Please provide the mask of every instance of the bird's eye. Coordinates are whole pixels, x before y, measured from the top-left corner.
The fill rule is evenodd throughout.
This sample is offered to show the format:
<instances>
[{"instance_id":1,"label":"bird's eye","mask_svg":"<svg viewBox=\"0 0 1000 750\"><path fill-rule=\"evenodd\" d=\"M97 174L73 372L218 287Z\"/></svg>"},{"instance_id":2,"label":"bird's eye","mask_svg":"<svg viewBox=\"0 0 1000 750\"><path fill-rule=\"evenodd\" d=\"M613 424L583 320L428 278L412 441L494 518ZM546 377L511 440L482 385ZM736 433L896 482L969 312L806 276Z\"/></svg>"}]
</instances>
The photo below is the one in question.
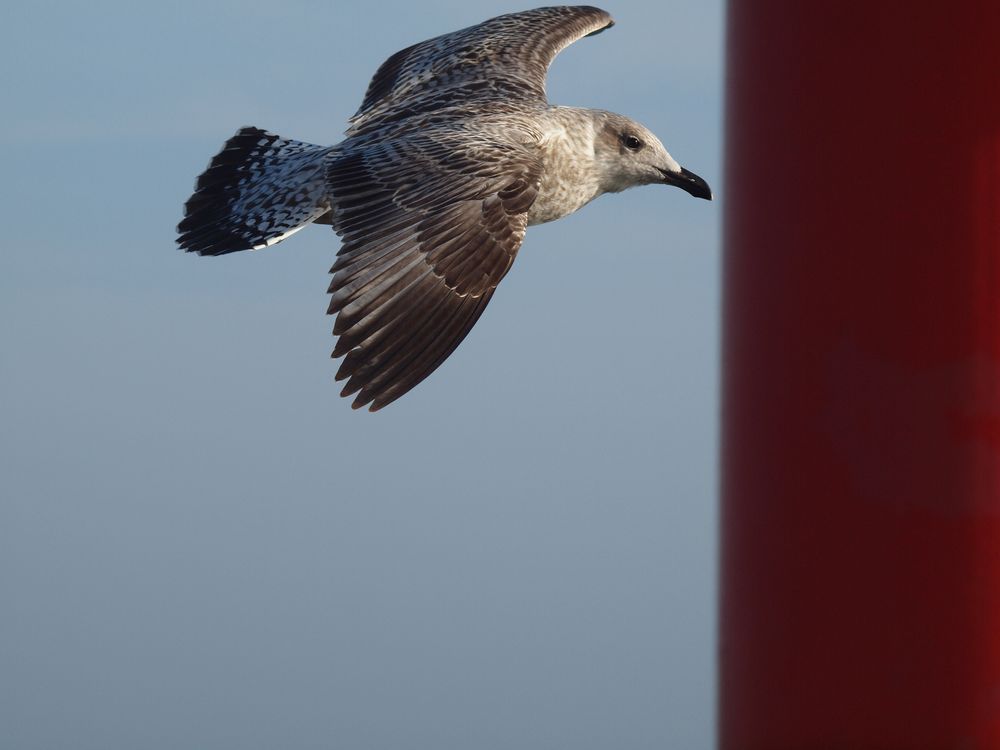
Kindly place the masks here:
<instances>
[{"instance_id":1,"label":"bird's eye","mask_svg":"<svg viewBox=\"0 0 1000 750\"><path fill-rule=\"evenodd\" d=\"M637 151L643 147L643 143L636 135L626 134L622 136L622 141L626 148L633 151Z\"/></svg>"}]
</instances>

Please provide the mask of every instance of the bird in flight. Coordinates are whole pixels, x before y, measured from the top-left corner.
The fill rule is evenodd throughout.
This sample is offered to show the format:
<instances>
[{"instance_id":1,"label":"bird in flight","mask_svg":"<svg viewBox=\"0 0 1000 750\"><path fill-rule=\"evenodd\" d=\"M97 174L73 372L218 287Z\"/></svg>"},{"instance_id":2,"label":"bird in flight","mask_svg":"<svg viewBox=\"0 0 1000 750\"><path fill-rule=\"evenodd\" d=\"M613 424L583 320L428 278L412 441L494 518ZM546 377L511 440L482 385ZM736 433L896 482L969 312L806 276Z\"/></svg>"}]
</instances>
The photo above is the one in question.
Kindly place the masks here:
<instances>
[{"instance_id":1,"label":"bird in flight","mask_svg":"<svg viewBox=\"0 0 1000 750\"><path fill-rule=\"evenodd\" d=\"M310 224L330 224L343 243L331 271L329 314L335 314L333 358L344 357L335 378L346 381L341 395L355 396L352 406L378 410L402 396L432 373L456 348L476 322L514 261L528 226L563 218L602 194L648 184L674 185L699 198L712 199L708 183L676 162L655 135L637 121L607 111L549 105L545 91L546 70L558 52L577 40L613 26L611 15L599 8L562 6L509 14L413 45L390 56L376 72L342 142L330 147L288 139L251 126L237 131L198 178L178 228L178 245L187 251L213 256L274 245Z\"/></svg>"}]
</instances>

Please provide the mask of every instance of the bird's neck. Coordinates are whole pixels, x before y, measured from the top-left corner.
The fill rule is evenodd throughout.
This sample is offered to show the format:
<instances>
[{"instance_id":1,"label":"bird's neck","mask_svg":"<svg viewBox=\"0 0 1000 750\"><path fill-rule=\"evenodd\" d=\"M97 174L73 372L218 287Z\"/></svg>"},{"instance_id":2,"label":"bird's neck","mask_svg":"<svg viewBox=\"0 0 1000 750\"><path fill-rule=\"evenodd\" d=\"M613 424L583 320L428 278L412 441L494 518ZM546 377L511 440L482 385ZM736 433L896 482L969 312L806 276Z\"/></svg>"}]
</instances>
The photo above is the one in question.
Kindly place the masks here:
<instances>
[{"instance_id":1,"label":"bird's neck","mask_svg":"<svg viewBox=\"0 0 1000 750\"><path fill-rule=\"evenodd\" d=\"M542 116L540 126L542 136L540 144L543 162L543 172L539 193L528 215L528 224L539 224L559 219L581 208L603 192L598 167L594 155L594 142L596 134L595 118L589 110L565 107L549 107Z\"/></svg>"}]
</instances>

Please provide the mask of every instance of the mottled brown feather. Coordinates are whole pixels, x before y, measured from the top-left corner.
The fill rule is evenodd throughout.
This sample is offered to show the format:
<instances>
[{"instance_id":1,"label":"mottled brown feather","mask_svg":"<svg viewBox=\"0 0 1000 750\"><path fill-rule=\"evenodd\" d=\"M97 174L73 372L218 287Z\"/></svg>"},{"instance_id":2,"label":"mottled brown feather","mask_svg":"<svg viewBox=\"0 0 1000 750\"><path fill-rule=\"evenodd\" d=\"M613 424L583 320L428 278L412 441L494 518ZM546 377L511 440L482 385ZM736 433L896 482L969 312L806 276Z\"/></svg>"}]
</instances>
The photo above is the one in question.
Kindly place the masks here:
<instances>
[{"instance_id":1,"label":"mottled brown feather","mask_svg":"<svg viewBox=\"0 0 1000 750\"><path fill-rule=\"evenodd\" d=\"M476 105L501 109L505 101L522 107L526 104L546 106L545 81L548 66L562 49L580 38L597 33L613 25L610 15L601 9L588 6L559 6L542 8L499 16L476 25L427 40L395 53L383 63L372 78L358 112L352 118L348 135L352 136L399 121Z\"/></svg>"},{"instance_id":2,"label":"mottled brown feather","mask_svg":"<svg viewBox=\"0 0 1000 750\"><path fill-rule=\"evenodd\" d=\"M335 378L346 381L342 394L357 395L352 406L377 410L409 391L442 363L472 328L513 261L523 239L529 209L537 192L542 168L535 151L520 142L488 141L489 127L480 122L469 129L444 128L407 135L387 144L378 142L341 155L328 166L327 187L333 209L333 226L344 242L332 270L330 313L337 315L333 332L341 337L332 355L345 356Z\"/></svg>"}]
</instances>

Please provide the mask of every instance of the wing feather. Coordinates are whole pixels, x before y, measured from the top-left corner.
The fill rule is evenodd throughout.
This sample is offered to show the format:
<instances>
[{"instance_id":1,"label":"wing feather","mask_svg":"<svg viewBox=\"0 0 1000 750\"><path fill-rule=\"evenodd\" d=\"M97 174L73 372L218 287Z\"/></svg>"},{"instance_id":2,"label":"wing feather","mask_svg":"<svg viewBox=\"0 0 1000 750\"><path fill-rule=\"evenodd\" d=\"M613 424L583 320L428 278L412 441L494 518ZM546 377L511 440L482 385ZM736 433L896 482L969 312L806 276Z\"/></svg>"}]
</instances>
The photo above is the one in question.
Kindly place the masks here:
<instances>
[{"instance_id":1,"label":"wing feather","mask_svg":"<svg viewBox=\"0 0 1000 750\"><path fill-rule=\"evenodd\" d=\"M354 135L413 116L463 107L473 103L506 105L517 104L546 105L545 80L548 67L562 49L580 38L598 33L614 24L608 12L589 6L561 6L542 8L499 16L476 25L422 42L395 53L380 66L370 83L358 112L352 118L348 135Z\"/></svg>"},{"instance_id":2,"label":"wing feather","mask_svg":"<svg viewBox=\"0 0 1000 750\"><path fill-rule=\"evenodd\" d=\"M511 265L523 239L529 209L537 192L542 170L536 152L517 142L484 143L454 129L409 134L390 143L361 144L330 162L326 181L333 210L332 226L344 240L332 270L330 313L337 315L333 331L339 338L332 356L344 357L335 379L346 381L341 395L356 396L352 405L377 410L403 395L434 371L454 350L477 321Z\"/></svg>"}]
</instances>

